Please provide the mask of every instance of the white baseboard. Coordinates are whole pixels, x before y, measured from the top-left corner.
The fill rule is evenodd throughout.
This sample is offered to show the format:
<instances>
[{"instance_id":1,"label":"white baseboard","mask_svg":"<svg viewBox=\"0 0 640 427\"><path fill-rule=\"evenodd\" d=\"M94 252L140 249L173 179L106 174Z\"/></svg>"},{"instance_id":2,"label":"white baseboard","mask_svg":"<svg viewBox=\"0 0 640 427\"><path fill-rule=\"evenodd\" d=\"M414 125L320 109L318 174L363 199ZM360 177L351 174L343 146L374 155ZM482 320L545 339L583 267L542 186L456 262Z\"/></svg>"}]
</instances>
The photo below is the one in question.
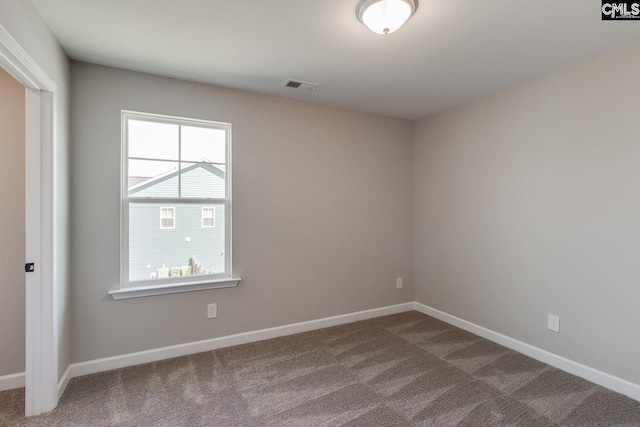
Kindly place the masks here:
<instances>
[{"instance_id":1,"label":"white baseboard","mask_svg":"<svg viewBox=\"0 0 640 427\"><path fill-rule=\"evenodd\" d=\"M71 370L71 365L69 365L60 380L58 384L57 395L57 400L59 401L67 387L71 378L70 374Z\"/></svg>"},{"instance_id":2,"label":"white baseboard","mask_svg":"<svg viewBox=\"0 0 640 427\"><path fill-rule=\"evenodd\" d=\"M309 321L216 338L121 355L84 362L71 364L63 378L67 383L71 378L125 367L214 350L226 347L269 339L353 322L388 315L414 310L414 302L406 303ZM58 390L65 391L62 380Z\"/></svg>"},{"instance_id":3,"label":"white baseboard","mask_svg":"<svg viewBox=\"0 0 640 427\"><path fill-rule=\"evenodd\" d=\"M475 334L562 370L640 401L640 385L633 383L544 350L417 302L402 304L281 326L205 340L93 360L70 365L58 384L58 395L61 396L71 379L80 376L182 356L299 333L407 311L415 310ZM20 377L24 386L24 374L17 374L12 376L0 377L0 391L5 381L9 382L11 377Z\"/></svg>"},{"instance_id":4,"label":"white baseboard","mask_svg":"<svg viewBox=\"0 0 640 427\"><path fill-rule=\"evenodd\" d=\"M25 373L11 374L13 375L0 376L0 391L15 389L25 387ZM67 386L70 380L70 367L68 367L58 384L58 400L59 400Z\"/></svg>"},{"instance_id":5,"label":"white baseboard","mask_svg":"<svg viewBox=\"0 0 640 427\"><path fill-rule=\"evenodd\" d=\"M12 374L10 375L0 376L0 391L2 391L14 389L21 388L25 386L25 374L23 371L22 373Z\"/></svg>"},{"instance_id":6,"label":"white baseboard","mask_svg":"<svg viewBox=\"0 0 640 427\"><path fill-rule=\"evenodd\" d=\"M415 301L414 306L415 310L433 317L487 339L552 366L602 386L640 401L640 385L628 381L582 364L544 350L475 324Z\"/></svg>"}]
</instances>

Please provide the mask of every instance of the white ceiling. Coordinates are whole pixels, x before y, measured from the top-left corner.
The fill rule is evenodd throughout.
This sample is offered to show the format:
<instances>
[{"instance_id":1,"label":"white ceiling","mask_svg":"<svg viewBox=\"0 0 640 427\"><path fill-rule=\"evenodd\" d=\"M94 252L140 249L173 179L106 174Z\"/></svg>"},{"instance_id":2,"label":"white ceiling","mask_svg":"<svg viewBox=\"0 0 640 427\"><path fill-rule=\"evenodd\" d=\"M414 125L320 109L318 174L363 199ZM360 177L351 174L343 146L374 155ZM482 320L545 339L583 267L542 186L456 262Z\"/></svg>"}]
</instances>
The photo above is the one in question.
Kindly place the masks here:
<instances>
[{"instance_id":1,"label":"white ceiling","mask_svg":"<svg viewBox=\"0 0 640 427\"><path fill-rule=\"evenodd\" d=\"M357 0L32 0L67 53L72 59L359 110L412 119L420 118L461 104L477 97L522 83L627 45L640 43L640 22L600 21L601 0L421 0L416 14L397 32L385 36L372 33L356 19ZM281 87L288 78L320 83L320 88L312 92Z\"/></svg>"}]
</instances>

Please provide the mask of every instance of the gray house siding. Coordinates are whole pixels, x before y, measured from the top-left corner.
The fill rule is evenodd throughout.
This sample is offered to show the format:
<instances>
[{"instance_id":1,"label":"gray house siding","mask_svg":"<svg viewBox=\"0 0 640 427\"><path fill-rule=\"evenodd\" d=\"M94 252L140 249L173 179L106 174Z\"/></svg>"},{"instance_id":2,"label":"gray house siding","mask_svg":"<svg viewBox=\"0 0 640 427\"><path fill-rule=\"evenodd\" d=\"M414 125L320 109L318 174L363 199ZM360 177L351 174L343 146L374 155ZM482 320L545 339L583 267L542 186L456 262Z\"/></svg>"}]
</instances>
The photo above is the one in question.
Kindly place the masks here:
<instances>
[{"instance_id":1,"label":"gray house siding","mask_svg":"<svg viewBox=\"0 0 640 427\"><path fill-rule=\"evenodd\" d=\"M225 266L225 208L223 204L146 204L131 203L129 210L129 277L131 281L147 280L157 273L159 269L167 268L175 274L182 274L189 269L191 259L195 258L209 273L223 273ZM181 179L183 197L200 197L223 198L225 189L224 172L212 165L195 165L189 168L183 169ZM134 187L130 192L130 197L177 197L178 180L177 172L158 179L151 179L145 184ZM160 212L162 207L171 207L175 209L174 224L175 228L161 228ZM215 227L202 227L202 207L213 207L215 211Z\"/></svg>"},{"instance_id":2,"label":"gray house siding","mask_svg":"<svg viewBox=\"0 0 640 427\"><path fill-rule=\"evenodd\" d=\"M206 164L197 164L184 169L180 177L182 189L181 197L194 197L225 198L225 188L224 171L215 166ZM174 172L166 176L154 179L150 179L145 183L138 184L129 191L130 197L178 197L178 174Z\"/></svg>"}]
</instances>

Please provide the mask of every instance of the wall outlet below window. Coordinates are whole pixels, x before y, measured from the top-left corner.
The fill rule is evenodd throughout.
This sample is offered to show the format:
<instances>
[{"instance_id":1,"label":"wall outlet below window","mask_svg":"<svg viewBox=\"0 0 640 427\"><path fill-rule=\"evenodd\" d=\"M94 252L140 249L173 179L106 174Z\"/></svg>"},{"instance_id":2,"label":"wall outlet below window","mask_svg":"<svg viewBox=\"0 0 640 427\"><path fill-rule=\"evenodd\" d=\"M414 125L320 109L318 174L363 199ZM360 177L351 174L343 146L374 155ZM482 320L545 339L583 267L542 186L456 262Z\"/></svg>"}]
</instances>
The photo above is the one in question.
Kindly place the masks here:
<instances>
[{"instance_id":1,"label":"wall outlet below window","mask_svg":"<svg viewBox=\"0 0 640 427\"><path fill-rule=\"evenodd\" d=\"M207 309L207 317L208 319L217 318L217 303L211 303L213 304L208 304Z\"/></svg>"},{"instance_id":2,"label":"wall outlet below window","mask_svg":"<svg viewBox=\"0 0 640 427\"><path fill-rule=\"evenodd\" d=\"M399 289L403 287L403 279L401 278L397 278L396 281L396 285L397 289Z\"/></svg>"}]
</instances>

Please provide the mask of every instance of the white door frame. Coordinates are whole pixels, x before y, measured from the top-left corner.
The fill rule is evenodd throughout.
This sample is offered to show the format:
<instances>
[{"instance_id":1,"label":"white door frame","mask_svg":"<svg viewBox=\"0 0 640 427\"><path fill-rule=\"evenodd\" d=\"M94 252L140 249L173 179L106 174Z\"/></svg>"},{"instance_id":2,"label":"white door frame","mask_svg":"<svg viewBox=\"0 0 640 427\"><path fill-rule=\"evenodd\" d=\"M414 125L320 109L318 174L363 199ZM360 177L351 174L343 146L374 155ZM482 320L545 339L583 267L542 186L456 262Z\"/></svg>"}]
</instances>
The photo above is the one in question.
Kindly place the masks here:
<instances>
[{"instance_id":1,"label":"white door frame","mask_svg":"<svg viewBox=\"0 0 640 427\"><path fill-rule=\"evenodd\" d=\"M26 87L25 136L25 186L26 262L35 262L35 272L25 274L26 333L25 390L25 415L35 415L55 409L58 402L58 332L56 292L54 246L56 241L55 228L55 165L54 102L57 86L15 40L4 27L0 25L0 66Z\"/></svg>"}]
</instances>

